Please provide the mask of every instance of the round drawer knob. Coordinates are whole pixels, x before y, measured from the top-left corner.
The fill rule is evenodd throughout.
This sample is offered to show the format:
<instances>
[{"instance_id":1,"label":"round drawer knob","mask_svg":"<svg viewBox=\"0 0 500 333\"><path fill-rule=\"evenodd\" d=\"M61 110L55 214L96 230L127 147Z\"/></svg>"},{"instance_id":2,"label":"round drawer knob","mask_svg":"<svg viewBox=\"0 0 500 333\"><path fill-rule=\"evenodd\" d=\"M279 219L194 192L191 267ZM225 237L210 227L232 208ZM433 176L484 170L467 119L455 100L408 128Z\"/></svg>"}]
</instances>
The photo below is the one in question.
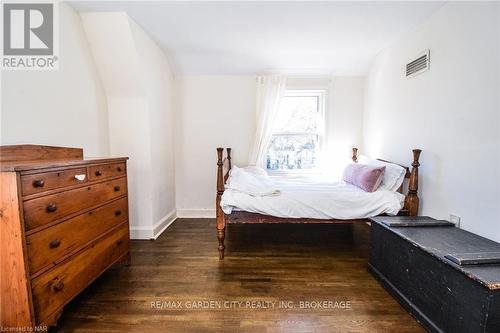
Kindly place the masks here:
<instances>
[{"instance_id":1,"label":"round drawer knob","mask_svg":"<svg viewBox=\"0 0 500 333\"><path fill-rule=\"evenodd\" d=\"M121 188L119 187L121 186L114 186L114 190L115 192L119 192Z\"/></svg>"},{"instance_id":2,"label":"round drawer knob","mask_svg":"<svg viewBox=\"0 0 500 333\"><path fill-rule=\"evenodd\" d=\"M121 167L117 167L117 171L120 172L122 171L122 168Z\"/></svg>"},{"instance_id":3,"label":"round drawer knob","mask_svg":"<svg viewBox=\"0 0 500 333\"><path fill-rule=\"evenodd\" d=\"M52 203L48 204L46 208L47 212L55 212L57 209L57 205L55 203Z\"/></svg>"},{"instance_id":4,"label":"round drawer knob","mask_svg":"<svg viewBox=\"0 0 500 333\"><path fill-rule=\"evenodd\" d=\"M51 287L51 288L54 292L58 292L62 291L64 287L64 283L61 281L57 279L55 279L52 284Z\"/></svg>"},{"instance_id":5,"label":"round drawer knob","mask_svg":"<svg viewBox=\"0 0 500 333\"><path fill-rule=\"evenodd\" d=\"M44 187L44 180L37 180L33 181L33 186L36 187Z\"/></svg>"},{"instance_id":6,"label":"round drawer knob","mask_svg":"<svg viewBox=\"0 0 500 333\"><path fill-rule=\"evenodd\" d=\"M102 174L103 173L99 170L95 171L95 173L96 176L101 176Z\"/></svg>"},{"instance_id":7,"label":"round drawer knob","mask_svg":"<svg viewBox=\"0 0 500 333\"><path fill-rule=\"evenodd\" d=\"M121 210L116 210L114 213L115 216L120 216L122 214Z\"/></svg>"},{"instance_id":8,"label":"round drawer knob","mask_svg":"<svg viewBox=\"0 0 500 333\"><path fill-rule=\"evenodd\" d=\"M49 243L49 247L52 248L56 248L60 246L61 242L59 239L55 239L53 240Z\"/></svg>"}]
</instances>

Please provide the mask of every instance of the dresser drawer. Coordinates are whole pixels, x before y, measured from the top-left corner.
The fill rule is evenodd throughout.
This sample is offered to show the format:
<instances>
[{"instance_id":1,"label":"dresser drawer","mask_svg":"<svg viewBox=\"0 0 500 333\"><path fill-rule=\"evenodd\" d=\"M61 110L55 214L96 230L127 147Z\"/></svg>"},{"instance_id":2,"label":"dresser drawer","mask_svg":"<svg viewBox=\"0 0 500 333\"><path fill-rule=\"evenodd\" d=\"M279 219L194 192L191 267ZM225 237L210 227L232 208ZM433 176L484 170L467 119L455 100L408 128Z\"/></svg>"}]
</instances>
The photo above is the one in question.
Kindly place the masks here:
<instances>
[{"instance_id":1,"label":"dresser drawer","mask_svg":"<svg viewBox=\"0 0 500 333\"><path fill-rule=\"evenodd\" d=\"M53 189L84 183L87 181L87 168L83 167L84 168L79 168L67 169L58 171L26 175L21 175L21 186L23 195L27 195L47 191Z\"/></svg>"},{"instance_id":2,"label":"dresser drawer","mask_svg":"<svg viewBox=\"0 0 500 333\"><path fill-rule=\"evenodd\" d=\"M27 230L38 227L82 210L116 198L127 193L127 182L125 177L118 179L74 189L51 195L26 201L23 204L25 224Z\"/></svg>"},{"instance_id":3,"label":"dresser drawer","mask_svg":"<svg viewBox=\"0 0 500 333\"><path fill-rule=\"evenodd\" d=\"M33 303L37 324L41 323L52 314L63 306L97 277L101 273L128 251L129 235L128 225L126 223L121 226L113 230L106 235L91 246L81 251L74 256L66 260L47 272L32 280L32 287Z\"/></svg>"},{"instance_id":4,"label":"dresser drawer","mask_svg":"<svg viewBox=\"0 0 500 333\"><path fill-rule=\"evenodd\" d=\"M28 260L31 274L61 258L65 255L91 241L120 223L124 222L128 219L127 198L121 198L106 205L70 219L51 227L27 236Z\"/></svg>"},{"instance_id":5,"label":"dresser drawer","mask_svg":"<svg viewBox=\"0 0 500 333\"><path fill-rule=\"evenodd\" d=\"M94 181L107 178L116 177L124 175L126 171L126 167L125 163L117 163L113 164L106 164L94 166L89 167L89 180Z\"/></svg>"}]
</instances>

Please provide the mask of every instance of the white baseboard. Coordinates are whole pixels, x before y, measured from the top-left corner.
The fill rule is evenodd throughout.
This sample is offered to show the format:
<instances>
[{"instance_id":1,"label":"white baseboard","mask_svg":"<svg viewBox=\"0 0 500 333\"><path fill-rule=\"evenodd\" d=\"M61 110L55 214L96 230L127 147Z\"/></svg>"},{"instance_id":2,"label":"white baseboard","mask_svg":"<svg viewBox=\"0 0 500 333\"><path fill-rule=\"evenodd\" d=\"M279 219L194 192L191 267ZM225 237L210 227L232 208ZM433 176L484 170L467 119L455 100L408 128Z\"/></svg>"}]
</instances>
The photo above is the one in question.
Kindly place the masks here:
<instances>
[{"instance_id":1,"label":"white baseboard","mask_svg":"<svg viewBox=\"0 0 500 333\"><path fill-rule=\"evenodd\" d=\"M154 240L158 238L175 220L177 217L176 210L174 209L168 214L159 221L152 226L151 227L147 226L130 226L130 239Z\"/></svg>"},{"instance_id":2,"label":"white baseboard","mask_svg":"<svg viewBox=\"0 0 500 333\"><path fill-rule=\"evenodd\" d=\"M151 227L131 226L130 227L130 238L132 239L141 240L145 240L154 239L153 236L153 230Z\"/></svg>"},{"instance_id":3,"label":"white baseboard","mask_svg":"<svg viewBox=\"0 0 500 333\"><path fill-rule=\"evenodd\" d=\"M177 209L177 217L180 218L215 218L216 214L214 209Z\"/></svg>"},{"instance_id":4,"label":"white baseboard","mask_svg":"<svg viewBox=\"0 0 500 333\"><path fill-rule=\"evenodd\" d=\"M153 239L157 239L176 219L177 218L177 214L176 209L174 209L157 223L157 224L154 225L153 230Z\"/></svg>"}]
</instances>

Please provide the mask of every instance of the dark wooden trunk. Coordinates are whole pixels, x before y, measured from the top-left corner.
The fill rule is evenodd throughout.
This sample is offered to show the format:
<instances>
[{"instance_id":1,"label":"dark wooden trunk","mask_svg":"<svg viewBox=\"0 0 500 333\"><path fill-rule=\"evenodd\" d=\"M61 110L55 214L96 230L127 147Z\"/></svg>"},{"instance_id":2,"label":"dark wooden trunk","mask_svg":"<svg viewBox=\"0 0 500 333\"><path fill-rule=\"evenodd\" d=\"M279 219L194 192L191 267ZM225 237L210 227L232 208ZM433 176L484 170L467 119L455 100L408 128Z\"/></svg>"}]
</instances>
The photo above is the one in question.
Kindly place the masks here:
<instances>
[{"instance_id":1,"label":"dark wooden trunk","mask_svg":"<svg viewBox=\"0 0 500 333\"><path fill-rule=\"evenodd\" d=\"M449 253L490 252L500 249L500 244L494 242L454 227L433 226L425 227L389 227L380 222L383 217L373 218L369 268L391 294L427 329L432 332L500 332L500 265L477 265L459 266L444 257Z\"/></svg>"}]
</instances>

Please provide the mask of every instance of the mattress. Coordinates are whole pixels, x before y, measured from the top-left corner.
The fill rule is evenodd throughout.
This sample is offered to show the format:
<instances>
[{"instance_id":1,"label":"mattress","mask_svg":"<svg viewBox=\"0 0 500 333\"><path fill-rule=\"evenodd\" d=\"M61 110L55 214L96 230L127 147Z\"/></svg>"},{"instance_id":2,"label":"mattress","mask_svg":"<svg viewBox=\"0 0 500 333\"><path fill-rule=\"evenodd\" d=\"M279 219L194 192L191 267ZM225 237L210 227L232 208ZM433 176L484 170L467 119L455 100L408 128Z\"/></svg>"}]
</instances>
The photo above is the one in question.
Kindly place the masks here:
<instances>
[{"instance_id":1,"label":"mattress","mask_svg":"<svg viewBox=\"0 0 500 333\"><path fill-rule=\"evenodd\" d=\"M295 178L285 177L271 177L276 187L279 191L279 195L257 196L231 189L226 189L222 196L220 205L225 214L230 214L234 210L238 210L285 218L345 219L353 219L373 217L382 214L395 215L403 208L404 196L400 193L381 188L374 192L370 193L344 182L332 181L319 177L299 177Z\"/></svg>"}]
</instances>

